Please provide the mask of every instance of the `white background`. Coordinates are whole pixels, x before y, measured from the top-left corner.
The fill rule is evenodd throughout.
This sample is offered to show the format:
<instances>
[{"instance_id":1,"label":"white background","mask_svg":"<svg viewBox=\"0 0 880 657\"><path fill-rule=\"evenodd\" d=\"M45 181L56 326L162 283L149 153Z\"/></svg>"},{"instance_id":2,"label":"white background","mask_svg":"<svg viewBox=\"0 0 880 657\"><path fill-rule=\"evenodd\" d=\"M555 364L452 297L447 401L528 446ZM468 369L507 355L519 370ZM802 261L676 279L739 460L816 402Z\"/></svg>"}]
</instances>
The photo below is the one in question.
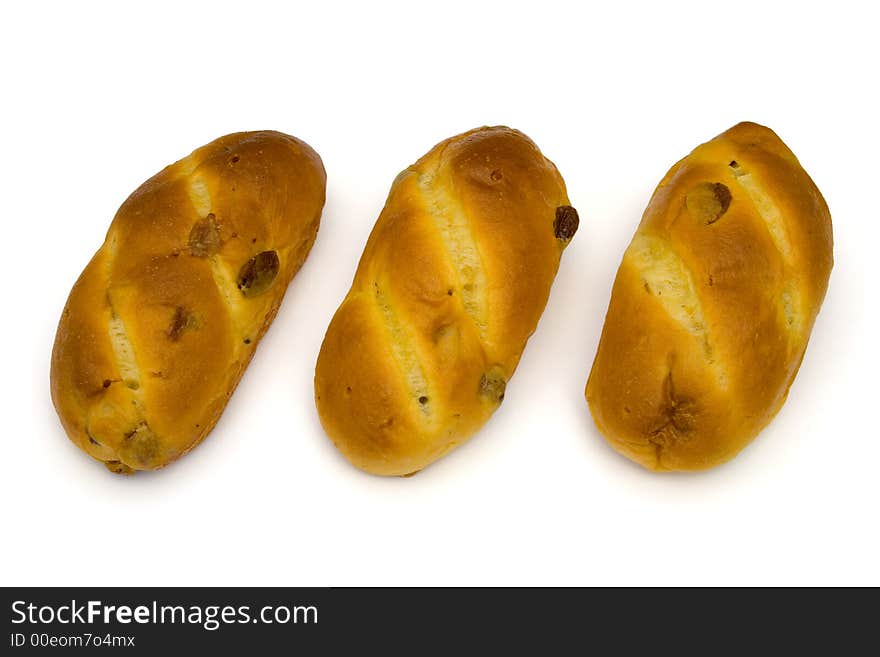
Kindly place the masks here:
<instances>
[{"instance_id":1,"label":"white background","mask_svg":"<svg viewBox=\"0 0 880 657\"><path fill-rule=\"evenodd\" d=\"M880 584L878 509L880 446L876 416L879 167L876 20L867 3L661 3L445 2L268 4L257 3L5 3L0 21L3 144L0 156L4 258L2 415L0 583L8 585L813 584ZM71 285L100 243L119 204L146 178L200 145L228 132L267 128L290 132L320 152L328 173L327 202L317 242L219 424L202 446L164 471L119 478L68 442L52 408L48 387L49 357L57 321ZM688 475L650 474L614 453L595 431L583 395L616 268L654 186L673 163L703 141L746 118L771 126L787 142L823 191L834 216L836 268L801 371L779 416L739 458L710 472ZM321 431L313 401L313 368L325 328L349 285L362 249L395 175L439 141L478 125L501 123L521 129L559 166L581 218L581 229L566 252L547 309L497 414L470 443L411 479L385 479L363 474L344 461Z\"/></svg>"}]
</instances>

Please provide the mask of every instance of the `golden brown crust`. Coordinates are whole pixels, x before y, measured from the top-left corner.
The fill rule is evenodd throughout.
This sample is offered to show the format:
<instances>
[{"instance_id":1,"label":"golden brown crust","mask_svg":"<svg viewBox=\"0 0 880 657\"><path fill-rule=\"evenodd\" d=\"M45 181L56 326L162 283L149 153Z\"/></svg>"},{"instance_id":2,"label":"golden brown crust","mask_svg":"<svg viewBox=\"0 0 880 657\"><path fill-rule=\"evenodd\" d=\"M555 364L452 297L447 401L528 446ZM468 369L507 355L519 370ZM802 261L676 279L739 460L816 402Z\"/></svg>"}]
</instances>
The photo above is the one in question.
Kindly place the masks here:
<instances>
[{"instance_id":1,"label":"golden brown crust","mask_svg":"<svg viewBox=\"0 0 880 657\"><path fill-rule=\"evenodd\" d=\"M527 340L534 331L547 300L562 251L577 229L577 213L570 208L563 181L556 169L526 136L507 127L480 128L444 141L395 179L385 206L366 245L352 287L329 326L316 366L315 395L321 421L330 438L354 465L374 474L405 475L418 471L470 437L498 407Z\"/></svg>"},{"instance_id":2,"label":"golden brown crust","mask_svg":"<svg viewBox=\"0 0 880 657\"><path fill-rule=\"evenodd\" d=\"M196 446L213 428L279 306L287 286L304 261L316 236L324 199L325 173L319 156L306 144L280 132L264 131L226 135L197 150L147 181L122 204L108 231L106 240L75 284L61 317L52 356L51 379L52 399L70 440L115 472L161 468Z\"/></svg>"},{"instance_id":3,"label":"golden brown crust","mask_svg":"<svg viewBox=\"0 0 880 657\"><path fill-rule=\"evenodd\" d=\"M822 195L792 153L771 129L752 123L740 123L699 148L671 168L657 188L619 268L598 350L586 388L586 397L598 428L616 450L652 470L697 470L712 467L737 455L779 411L800 365L811 330L825 294L832 265L832 220Z\"/></svg>"}]
</instances>

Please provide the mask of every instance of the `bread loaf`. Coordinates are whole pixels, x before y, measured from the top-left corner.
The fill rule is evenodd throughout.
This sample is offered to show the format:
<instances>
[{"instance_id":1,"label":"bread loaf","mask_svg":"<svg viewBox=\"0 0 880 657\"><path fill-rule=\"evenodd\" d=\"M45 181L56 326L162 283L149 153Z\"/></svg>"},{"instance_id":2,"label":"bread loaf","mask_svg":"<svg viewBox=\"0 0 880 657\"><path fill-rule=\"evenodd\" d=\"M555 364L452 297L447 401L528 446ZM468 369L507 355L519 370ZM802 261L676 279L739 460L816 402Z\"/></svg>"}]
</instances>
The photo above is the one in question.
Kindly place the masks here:
<instances>
[{"instance_id":1,"label":"bread loaf","mask_svg":"<svg viewBox=\"0 0 880 657\"><path fill-rule=\"evenodd\" d=\"M541 316L564 249L578 228L578 214L569 204L563 180L555 168L525 135L508 127L479 128L440 143L395 179L386 203L366 245L350 291L335 314L325 336L316 367L315 392L321 423L334 443L355 466L377 475L405 475L415 473L469 438L498 407L526 343Z\"/></svg>"},{"instance_id":2,"label":"bread loaf","mask_svg":"<svg viewBox=\"0 0 880 657\"><path fill-rule=\"evenodd\" d=\"M760 432L781 408L799 367L817 314L825 294L832 265L832 221L824 199L796 158L772 130L753 123L741 123L700 147L671 168L657 188L618 270L599 347L586 387L586 397L597 427L616 450L651 470L695 470L709 468L732 458Z\"/></svg>"},{"instance_id":3,"label":"bread loaf","mask_svg":"<svg viewBox=\"0 0 880 657\"><path fill-rule=\"evenodd\" d=\"M196 446L215 425L261 338L277 312L287 286L306 258L316 235L325 194L325 173L319 156L305 143L276 131L230 134L206 145L148 180L124 202L111 224L105 240L72 289L59 324L51 362L51 396L66 431L72 442L116 473L161 468Z\"/></svg>"}]
</instances>

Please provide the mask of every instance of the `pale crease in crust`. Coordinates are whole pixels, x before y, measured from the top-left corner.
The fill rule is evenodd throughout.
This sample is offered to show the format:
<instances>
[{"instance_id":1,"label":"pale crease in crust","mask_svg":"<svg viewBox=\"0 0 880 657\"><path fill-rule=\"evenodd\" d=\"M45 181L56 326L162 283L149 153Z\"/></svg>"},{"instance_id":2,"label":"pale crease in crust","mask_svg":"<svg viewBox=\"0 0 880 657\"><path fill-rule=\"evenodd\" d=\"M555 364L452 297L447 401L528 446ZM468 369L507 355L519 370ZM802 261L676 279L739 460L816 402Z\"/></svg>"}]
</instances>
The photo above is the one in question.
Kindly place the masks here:
<instances>
[{"instance_id":1,"label":"pale crease in crust","mask_svg":"<svg viewBox=\"0 0 880 657\"><path fill-rule=\"evenodd\" d=\"M227 268L219 261L218 256L210 256L209 260L211 265L212 275L219 291L221 292L221 296L226 303L230 310L230 317L236 321L235 305L233 301L233 292L236 288L234 277L230 275Z\"/></svg>"},{"instance_id":2,"label":"pale crease in crust","mask_svg":"<svg viewBox=\"0 0 880 657\"><path fill-rule=\"evenodd\" d=\"M212 204L210 194L206 182L200 177L189 174L191 177L188 187L188 194L191 202L198 215L202 218L206 217L210 213Z\"/></svg>"},{"instance_id":3,"label":"pale crease in crust","mask_svg":"<svg viewBox=\"0 0 880 657\"><path fill-rule=\"evenodd\" d=\"M734 162L730 165L737 183L747 194L759 215L767 227L769 233L776 247L786 262L790 262L792 252L787 228L781 211L754 175L746 170L739 164Z\"/></svg>"},{"instance_id":4,"label":"pale crease in crust","mask_svg":"<svg viewBox=\"0 0 880 657\"><path fill-rule=\"evenodd\" d=\"M787 330L797 334L801 333L803 329L802 315L800 311L801 305L801 298L799 290L795 281L789 280L785 285L781 294L782 309Z\"/></svg>"},{"instance_id":5,"label":"pale crease in crust","mask_svg":"<svg viewBox=\"0 0 880 657\"><path fill-rule=\"evenodd\" d=\"M639 272L646 291L657 298L668 314L691 333L706 343L709 351L707 332L701 304L689 271L666 240L656 236L644 234L636 234L628 248L625 257Z\"/></svg>"},{"instance_id":6,"label":"pale crease in crust","mask_svg":"<svg viewBox=\"0 0 880 657\"><path fill-rule=\"evenodd\" d=\"M406 382L406 386L410 392L411 401L418 406L425 415L430 415L428 382L421 364L407 332L398 318L387 296L378 283L374 283L374 293L375 302L381 314L383 322L389 338L395 360Z\"/></svg>"},{"instance_id":7,"label":"pale crease in crust","mask_svg":"<svg viewBox=\"0 0 880 657\"><path fill-rule=\"evenodd\" d=\"M111 280L113 267L118 254L118 237L114 231L108 237L103 248L107 253L105 267L103 271L107 293L105 299L106 304L109 309L108 332L116 366L124 384L131 390L139 390L141 385L141 376L134 350L127 332L124 318L120 314L113 302Z\"/></svg>"},{"instance_id":8,"label":"pale crease in crust","mask_svg":"<svg viewBox=\"0 0 880 657\"><path fill-rule=\"evenodd\" d=\"M786 223L783 214L759 180L739 163L735 161L728 164L738 185L745 191L755 210L765 225L771 238L785 265L787 281L780 296L781 308L786 330L799 335L803 329L803 309L800 287L793 274L793 254Z\"/></svg>"},{"instance_id":9,"label":"pale crease in crust","mask_svg":"<svg viewBox=\"0 0 880 657\"><path fill-rule=\"evenodd\" d=\"M108 323L108 330L117 368L122 378L123 383L131 390L138 390L140 386L140 373L137 365L133 348L127 334L124 321L114 311Z\"/></svg>"},{"instance_id":10,"label":"pale crease in crust","mask_svg":"<svg viewBox=\"0 0 880 657\"><path fill-rule=\"evenodd\" d=\"M485 340L487 326L485 293L486 281L477 242L471 229L469 220L462 207L455 197L442 188L437 178L442 161L442 155L434 171L421 173L418 178L418 185L426 209L433 220L443 242L447 256L458 276L460 297L465 312L477 327L481 342Z\"/></svg>"},{"instance_id":11,"label":"pale crease in crust","mask_svg":"<svg viewBox=\"0 0 880 657\"><path fill-rule=\"evenodd\" d=\"M685 263L676 253L667 240L654 235L637 233L634 237L625 254L625 261L631 264L639 273L645 291L657 300L666 313L692 335L700 343L708 364L713 368L720 388L726 387L727 377L715 355L704 315L700 298L693 281L693 277Z\"/></svg>"}]
</instances>

